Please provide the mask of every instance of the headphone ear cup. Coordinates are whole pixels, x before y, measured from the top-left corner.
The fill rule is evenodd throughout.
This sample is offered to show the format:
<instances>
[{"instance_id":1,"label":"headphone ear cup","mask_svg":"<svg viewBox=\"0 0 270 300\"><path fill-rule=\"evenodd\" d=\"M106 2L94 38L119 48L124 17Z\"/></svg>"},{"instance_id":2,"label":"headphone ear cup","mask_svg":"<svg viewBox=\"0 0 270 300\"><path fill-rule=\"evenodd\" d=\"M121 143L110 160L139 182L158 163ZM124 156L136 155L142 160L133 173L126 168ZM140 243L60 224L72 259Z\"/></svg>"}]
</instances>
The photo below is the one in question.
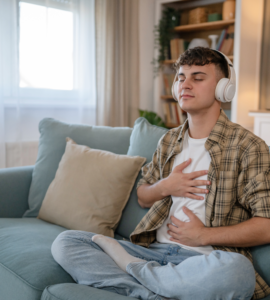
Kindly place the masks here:
<instances>
[{"instance_id":1,"label":"headphone ear cup","mask_svg":"<svg viewBox=\"0 0 270 300\"><path fill-rule=\"evenodd\" d=\"M236 91L236 87L235 84L230 84L226 89L225 94L227 101L228 103L228 101L232 101L232 100L234 96Z\"/></svg>"},{"instance_id":2,"label":"headphone ear cup","mask_svg":"<svg viewBox=\"0 0 270 300\"><path fill-rule=\"evenodd\" d=\"M223 78L221 79L220 79L216 87L215 92L215 97L218 101L225 102L229 102L227 101L226 101L224 93L227 85L229 81L229 79L227 78Z\"/></svg>"}]
</instances>

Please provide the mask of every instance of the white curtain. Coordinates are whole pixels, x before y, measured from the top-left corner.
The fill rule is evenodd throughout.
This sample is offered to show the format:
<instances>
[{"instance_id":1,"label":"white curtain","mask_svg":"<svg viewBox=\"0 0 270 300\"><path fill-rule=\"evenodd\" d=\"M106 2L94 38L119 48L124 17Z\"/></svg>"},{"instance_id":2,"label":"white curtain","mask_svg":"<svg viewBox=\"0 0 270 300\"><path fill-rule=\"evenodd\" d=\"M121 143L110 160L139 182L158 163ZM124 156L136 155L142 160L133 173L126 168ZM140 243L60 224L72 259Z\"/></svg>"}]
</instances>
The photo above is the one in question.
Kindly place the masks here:
<instances>
[{"instance_id":1,"label":"white curtain","mask_svg":"<svg viewBox=\"0 0 270 300\"><path fill-rule=\"evenodd\" d=\"M133 127L135 121L139 116L139 111L138 113L140 92L139 87L139 1L135 0L96 0L96 39L97 101L97 125L116 126L126 126Z\"/></svg>"},{"instance_id":2,"label":"white curtain","mask_svg":"<svg viewBox=\"0 0 270 300\"><path fill-rule=\"evenodd\" d=\"M96 87L95 48L95 0L0 0L0 168L35 164L39 135L38 124L41 119L48 117L69 123L80 123L92 125L96 125ZM27 22L34 34L29 36L29 51L27 47L25 34L27 30L23 32L21 18L25 17L23 9L28 4L34 9L38 8L45 16L45 29L38 31L37 20L40 16L33 14L28 18ZM23 53L33 58L29 65L23 66ZM22 70L27 73L36 68L37 72L30 83L27 76ZM72 47L68 43L66 49L59 51L62 40L72 41ZM58 19L54 29L52 25L59 12L69 12L64 16ZM68 27L64 27L66 15L71 20ZM63 67L59 68L60 62L64 63ZM66 79L65 74L73 75ZM70 62L65 65L65 58ZM72 88L65 88L69 83Z\"/></svg>"}]
</instances>

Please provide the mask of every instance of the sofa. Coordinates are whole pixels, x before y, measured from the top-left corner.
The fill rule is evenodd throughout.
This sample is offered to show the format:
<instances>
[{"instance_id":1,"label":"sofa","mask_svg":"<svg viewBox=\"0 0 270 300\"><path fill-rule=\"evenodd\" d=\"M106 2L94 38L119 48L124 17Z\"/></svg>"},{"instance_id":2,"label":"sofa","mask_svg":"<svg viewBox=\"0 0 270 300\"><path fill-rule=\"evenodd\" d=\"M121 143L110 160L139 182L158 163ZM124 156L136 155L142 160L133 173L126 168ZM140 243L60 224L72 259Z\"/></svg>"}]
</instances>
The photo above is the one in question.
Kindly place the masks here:
<instances>
[{"instance_id":1,"label":"sofa","mask_svg":"<svg viewBox=\"0 0 270 300\"><path fill-rule=\"evenodd\" d=\"M114 153L145 157L146 163L150 162L159 140L167 129L151 125L144 117L136 120L133 128L125 127L91 126L75 124L67 124L51 118L46 118L39 122L40 137L38 155L35 166L31 166L5 169L0 170L0 290L0 299L11 300L88 300L92 299L99 300L130 299L130 298L106 291L83 285L76 284L69 274L64 271L54 260L51 254L51 244L59 233L69 229L37 219L39 209L47 189L54 178L60 161L65 149L66 137L72 138L77 144L86 145L92 148L110 151ZM141 177L140 172L135 182L127 203L122 213L121 219L115 231L115 238L128 240L130 234L148 210L140 207L137 200L136 186ZM254 266L268 284L270 285L270 245L264 245L252 248L252 253L254 260ZM265 299L270 299L269 295Z\"/></svg>"}]
</instances>

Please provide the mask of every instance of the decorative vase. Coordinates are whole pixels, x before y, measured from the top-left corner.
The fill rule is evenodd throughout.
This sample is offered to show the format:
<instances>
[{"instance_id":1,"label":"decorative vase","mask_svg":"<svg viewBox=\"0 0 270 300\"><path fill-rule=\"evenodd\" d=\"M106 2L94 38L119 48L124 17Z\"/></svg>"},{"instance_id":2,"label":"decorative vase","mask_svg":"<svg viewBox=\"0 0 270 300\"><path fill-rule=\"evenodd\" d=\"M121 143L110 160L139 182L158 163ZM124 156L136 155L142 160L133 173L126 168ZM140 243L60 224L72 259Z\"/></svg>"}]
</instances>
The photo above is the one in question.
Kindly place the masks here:
<instances>
[{"instance_id":1,"label":"decorative vase","mask_svg":"<svg viewBox=\"0 0 270 300\"><path fill-rule=\"evenodd\" d=\"M189 44L188 49L190 49L196 47L204 47L209 48L209 45L206 39L199 38L195 38L194 40L193 38Z\"/></svg>"},{"instance_id":2,"label":"decorative vase","mask_svg":"<svg viewBox=\"0 0 270 300\"><path fill-rule=\"evenodd\" d=\"M223 4L222 19L225 20L230 20L235 18L235 0L226 0Z\"/></svg>"},{"instance_id":3,"label":"decorative vase","mask_svg":"<svg viewBox=\"0 0 270 300\"><path fill-rule=\"evenodd\" d=\"M216 49L218 35L209 35L210 36L208 36L210 40L211 38L211 49L217 50Z\"/></svg>"}]
</instances>

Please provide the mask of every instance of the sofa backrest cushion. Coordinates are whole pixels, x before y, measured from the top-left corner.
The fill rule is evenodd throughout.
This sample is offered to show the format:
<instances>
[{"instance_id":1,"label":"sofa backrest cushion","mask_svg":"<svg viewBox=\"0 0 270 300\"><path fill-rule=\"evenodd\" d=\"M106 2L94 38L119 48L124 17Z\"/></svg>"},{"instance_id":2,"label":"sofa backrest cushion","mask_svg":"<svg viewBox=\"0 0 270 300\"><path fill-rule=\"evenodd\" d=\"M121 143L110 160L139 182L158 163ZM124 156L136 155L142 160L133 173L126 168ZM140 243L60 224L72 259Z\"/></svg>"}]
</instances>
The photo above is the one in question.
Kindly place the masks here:
<instances>
[{"instance_id":1,"label":"sofa backrest cushion","mask_svg":"<svg viewBox=\"0 0 270 300\"><path fill-rule=\"evenodd\" d=\"M128 150L127 155L146 157L146 163L150 162L155 151L159 140L168 130L164 128L153 125L150 124L145 118L141 117L135 121L133 130L131 134L130 141L130 145ZM140 172L133 187L129 200L123 212L122 217L118 226L115 232L120 235L128 239L129 239L129 236L146 213L149 210L141 208L138 202L137 192L136 187L138 182L142 177Z\"/></svg>"},{"instance_id":2,"label":"sofa backrest cushion","mask_svg":"<svg viewBox=\"0 0 270 300\"><path fill-rule=\"evenodd\" d=\"M41 206L38 217L43 220L73 230L81 230L105 235L110 237L114 237L114 231L120 220L124 208L128 200L138 174L146 159L138 156L121 155L106 151L97 149L93 149L84 145L78 145L72 139L68 138L65 152L60 162L54 179L50 185Z\"/></svg>"},{"instance_id":3,"label":"sofa backrest cushion","mask_svg":"<svg viewBox=\"0 0 270 300\"><path fill-rule=\"evenodd\" d=\"M119 154L127 154L132 128L126 127L91 126L85 125L63 123L51 118L44 118L39 124L40 137L39 142L38 157L33 171L32 182L30 188L28 200L29 208L25 213L23 217L37 217L39 211L47 190L54 178L60 161L65 151L66 141L66 137L69 137L74 140L77 144L89 146L91 148L104 150Z\"/></svg>"}]
</instances>

